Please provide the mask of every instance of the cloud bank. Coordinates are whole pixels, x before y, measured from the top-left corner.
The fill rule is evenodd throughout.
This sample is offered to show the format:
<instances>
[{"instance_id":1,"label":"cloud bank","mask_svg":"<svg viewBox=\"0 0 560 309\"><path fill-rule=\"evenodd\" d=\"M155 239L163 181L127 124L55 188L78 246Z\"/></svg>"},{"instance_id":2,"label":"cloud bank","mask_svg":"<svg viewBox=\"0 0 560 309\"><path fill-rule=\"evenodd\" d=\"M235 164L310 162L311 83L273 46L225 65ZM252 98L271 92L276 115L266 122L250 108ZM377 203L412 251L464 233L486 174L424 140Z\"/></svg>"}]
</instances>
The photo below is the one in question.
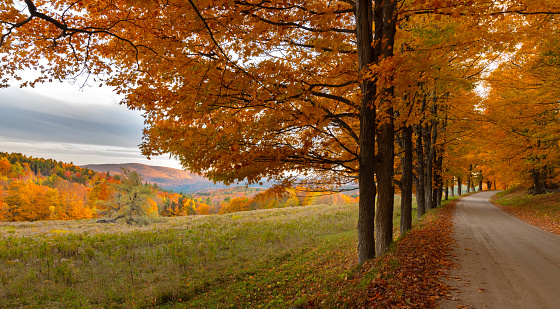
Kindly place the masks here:
<instances>
[{"instance_id":1,"label":"cloud bank","mask_svg":"<svg viewBox=\"0 0 560 309\"><path fill-rule=\"evenodd\" d=\"M9 88L0 90L0 151L9 152L20 152L28 155L45 157L77 164L106 163L141 163L168 166L178 168L178 163L163 156L150 161L141 156L138 146L142 140L143 119L140 111L133 111L115 103L117 100L113 98L112 102L107 102L106 98L95 103L95 95L83 93L79 94L59 91L44 92L48 95L30 89Z\"/></svg>"}]
</instances>

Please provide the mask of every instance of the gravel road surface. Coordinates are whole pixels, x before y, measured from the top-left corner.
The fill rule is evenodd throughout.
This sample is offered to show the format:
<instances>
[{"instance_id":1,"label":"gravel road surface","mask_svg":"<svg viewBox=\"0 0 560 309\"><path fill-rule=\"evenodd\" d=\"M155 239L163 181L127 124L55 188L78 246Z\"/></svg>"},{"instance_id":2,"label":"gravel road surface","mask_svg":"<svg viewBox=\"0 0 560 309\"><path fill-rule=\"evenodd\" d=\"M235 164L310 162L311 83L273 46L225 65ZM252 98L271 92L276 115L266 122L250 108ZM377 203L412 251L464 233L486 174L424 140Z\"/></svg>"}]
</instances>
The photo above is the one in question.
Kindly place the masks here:
<instances>
[{"instance_id":1,"label":"gravel road surface","mask_svg":"<svg viewBox=\"0 0 560 309\"><path fill-rule=\"evenodd\" d=\"M560 308L560 237L530 225L504 212L487 201L497 192L487 191L465 197L459 201L455 211L455 237L457 246L454 250L457 267L450 271L448 282L453 288L450 296L439 304L443 308L525 308Z\"/></svg>"}]
</instances>

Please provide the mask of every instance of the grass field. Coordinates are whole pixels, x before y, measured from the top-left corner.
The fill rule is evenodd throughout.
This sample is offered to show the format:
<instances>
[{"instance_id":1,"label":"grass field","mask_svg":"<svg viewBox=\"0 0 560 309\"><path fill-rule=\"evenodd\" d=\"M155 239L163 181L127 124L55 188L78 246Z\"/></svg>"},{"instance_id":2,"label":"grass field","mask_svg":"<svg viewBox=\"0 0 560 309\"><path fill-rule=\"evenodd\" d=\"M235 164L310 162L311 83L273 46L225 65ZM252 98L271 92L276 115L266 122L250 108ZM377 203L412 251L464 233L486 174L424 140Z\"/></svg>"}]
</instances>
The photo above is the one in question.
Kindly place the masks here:
<instances>
[{"instance_id":1,"label":"grass field","mask_svg":"<svg viewBox=\"0 0 560 309\"><path fill-rule=\"evenodd\" d=\"M111 224L99 224L92 221L78 221L22 223L0 223L0 287L0 307L73 308L126 308L159 306L168 307L233 307L283 307L306 300L309 294L326 293L341 274L355 265L356 261L347 259L356 255L356 239L357 205L326 205L266 210L210 216L163 218L148 227L133 227Z\"/></svg>"},{"instance_id":2,"label":"grass field","mask_svg":"<svg viewBox=\"0 0 560 309\"><path fill-rule=\"evenodd\" d=\"M341 285L355 269L357 262L357 204L325 205L252 211L220 215L161 218L149 226L131 226L120 224L101 224L91 220L23 222L19 223L0 222L0 287L0 307L53 308L135 308L152 307L177 308L283 308L321 298L319 305L329 307L336 303L335 295ZM396 199L395 228L398 229L400 201Z\"/></svg>"}]
</instances>

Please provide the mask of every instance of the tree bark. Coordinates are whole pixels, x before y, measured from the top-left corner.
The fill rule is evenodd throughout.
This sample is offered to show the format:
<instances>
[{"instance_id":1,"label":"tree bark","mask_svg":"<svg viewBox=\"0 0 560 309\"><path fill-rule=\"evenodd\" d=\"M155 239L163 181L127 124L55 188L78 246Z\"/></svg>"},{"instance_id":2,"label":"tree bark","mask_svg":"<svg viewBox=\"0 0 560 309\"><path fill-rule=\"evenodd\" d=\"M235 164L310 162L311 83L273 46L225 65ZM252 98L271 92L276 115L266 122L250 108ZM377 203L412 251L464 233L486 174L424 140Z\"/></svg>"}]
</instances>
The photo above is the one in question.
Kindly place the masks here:
<instances>
[{"instance_id":1,"label":"tree bark","mask_svg":"<svg viewBox=\"0 0 560 309\"><path fill-rule=\"evenodd\" d=\"M425 173L423 145L422 129L421 125L418 125L417 128L416 151L417 155L417 178L418 180L416 186L417 212L417 217L420 218L424 214L426 209L425 206Z\"/></svg>"},{"instance_id":2,"label":"tree bark","mask_svg":"<svg viewBox=\"0 0 560 309\"><path fill-rule=\"evenodd\" d=\"M543 194L544 192L541 182L540 177L540 173L537 169L533 169L532 172L533 179L534 185L534 191L533 193L534 195Z\"/></svg>"},{"instance_id":3,"label":"tree bark","mask_svg":"<svg viewBox=\"0 0 560 309\"><path fill-rule=\"evenodd\" d=\"M462 181L461 177L457 177L458 189L458 196L462 195Z\"/></svg>"},{"instance_id":4,"label":"tree bark","mask_svg":"<svg viewBox=\"0 0 560 309\"><path fill-rule=\"evenodd\" d=\"M378 159L377 173L378 189L377 211L375 219L376 255L380 256L385 253L393 239L394 184L393 178L394 174L394 131L392 100L394 96L394 88L390 83L389 86L383 89L378 89L377 95L381 97L375 98L389 107L382 114L384 118L377 137ZM386 59L393 56L393 49L396 30L396 0L375 0L374 5L374 19L375 37L374 54L378 57L374 60ZM386 79L393 80L392 72L384 72L387 74Z\"/></svg>"},{"instance_id":5,"label":"tree bark","mask_svg":"<svg viewBox=\"0 0 560 309\"><path fill-rule=\"evenodd\" d=\"M433 187L432 192L432 204L433 202L431 209L433 209L437 208L438 202L438 189L437 187Z\"/></svg>"},{"instance_id":6,"label":"tree bark","mask_svg":"<svg viewBox=\"0 0 560 309\"><path fill-rule=\"evenodd\" d=\"M434 207L438 207L441 205L443 190L443 154L441 149L436 152L435 160L434 175L434 181L437 194L433 197L435 197L434 204L433 202Z\"/></svg>"},{"instance_id":7,"label":"tree bark","mask_svg":"<svg viewBox=\"0 0 560 309\"><path fill-rule=\"evenodd\" d=\"M425 190L425 206L426 212L432 208L432 202L433 172L433 157L430 156L432 147L431 142L431 125L429 125L424 139L424 147L425 161L424 165L425 169L425 178L424 183L425 187L424 192Z\"/></svg>"},{"instance_id":8,"label":"tree bark","mask_svg":"<svg viewBox=\"0 0 560 309\"><path fill-rule=\"evenodd\" d=\"M375 238L374 234L376 185L375 179L376 167L375 142L376 129L376 109L374 103L376 88L375 82L370 80L364 80L361 85L362 98L360 112L360 130L359 145L360 149L359 160L359 207L358 230L358 263L362 264L367 260L375 257ZM355 2L356 34L358 51L359 69L363 70L367 69L368 65L375 61L373 46L373 31L372 27L373 23L372 0L358 0Z\"/></svg>"},{"instance_id":9,"label":"tree bark","mask_svg":"<svg viewBox=\"0 0 560 309\"><path fill-rule=\"evenodd\" d=\"M378 190L377 209L375 219L376 255L379 256L383 255L392 241L393 237L393 227L392 223L394 207L394 188L393 184L394 162L394 128L391 119L390 124L386 124L381 127L378 136L378 161L377 172Z\"/></svg>"},{"instance_id":10,"label":"tree bark","mask_svg":"<svg viewBox=\"0 0 560 309\"><path fill-rule=\"evenodd\" d=\"M433 175L435 152L435 146L437 139L437 122L431 120L431 124L428 127L427 138L424 139L426 160L425 169L426 173L425 186L426 203L425 201L426 210L431 210L429 209L435 208L435 201L433 197L432 191L434 186L433 183Z\"/></svg>"},{"instance_id":11,"label":"tree bark","mask_svg":"<svg viewBox=\"0 0 560 309\"><path fill-rule=\"evenodd\" d=\"M402 135L403 141L404 154L402 166L401 193L401 209L400 230L400 234L403 235L411 229L412 221L412 204L413 162L412 127L408 126L403 129Z\"/></svg>"}]
</instances>

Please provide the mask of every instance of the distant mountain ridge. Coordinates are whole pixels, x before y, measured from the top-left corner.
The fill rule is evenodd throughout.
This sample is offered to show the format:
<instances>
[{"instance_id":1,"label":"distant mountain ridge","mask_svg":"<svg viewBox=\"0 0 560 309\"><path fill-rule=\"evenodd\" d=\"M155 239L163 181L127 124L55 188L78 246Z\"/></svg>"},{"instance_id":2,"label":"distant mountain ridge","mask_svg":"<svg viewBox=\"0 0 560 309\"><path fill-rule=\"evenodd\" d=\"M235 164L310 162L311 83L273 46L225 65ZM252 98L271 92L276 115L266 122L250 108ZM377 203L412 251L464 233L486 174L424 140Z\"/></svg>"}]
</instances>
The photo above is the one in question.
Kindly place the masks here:
<instances>
[{"instance_id":1,"label":"distant mountain ridge","mask_svg":"<svg viewBox=\"0 0 560 309\"><path fill-rule=\"evenodd\" d=\"M215 184L211 181L198 175L190 173L186 171L167 167L154 166L136 163L126 163L124 164L92 164L84 165L84 167L100 173L108 172L111 174L121 174L121 167L133 171L134 171L141 175L146 182L156 184L162 188L172 190L177 192L181 191L186 192L194 192L206 189L214 188L215 189L227 187L224 185L219 183Z\"/></svg>"}]
</instances>

